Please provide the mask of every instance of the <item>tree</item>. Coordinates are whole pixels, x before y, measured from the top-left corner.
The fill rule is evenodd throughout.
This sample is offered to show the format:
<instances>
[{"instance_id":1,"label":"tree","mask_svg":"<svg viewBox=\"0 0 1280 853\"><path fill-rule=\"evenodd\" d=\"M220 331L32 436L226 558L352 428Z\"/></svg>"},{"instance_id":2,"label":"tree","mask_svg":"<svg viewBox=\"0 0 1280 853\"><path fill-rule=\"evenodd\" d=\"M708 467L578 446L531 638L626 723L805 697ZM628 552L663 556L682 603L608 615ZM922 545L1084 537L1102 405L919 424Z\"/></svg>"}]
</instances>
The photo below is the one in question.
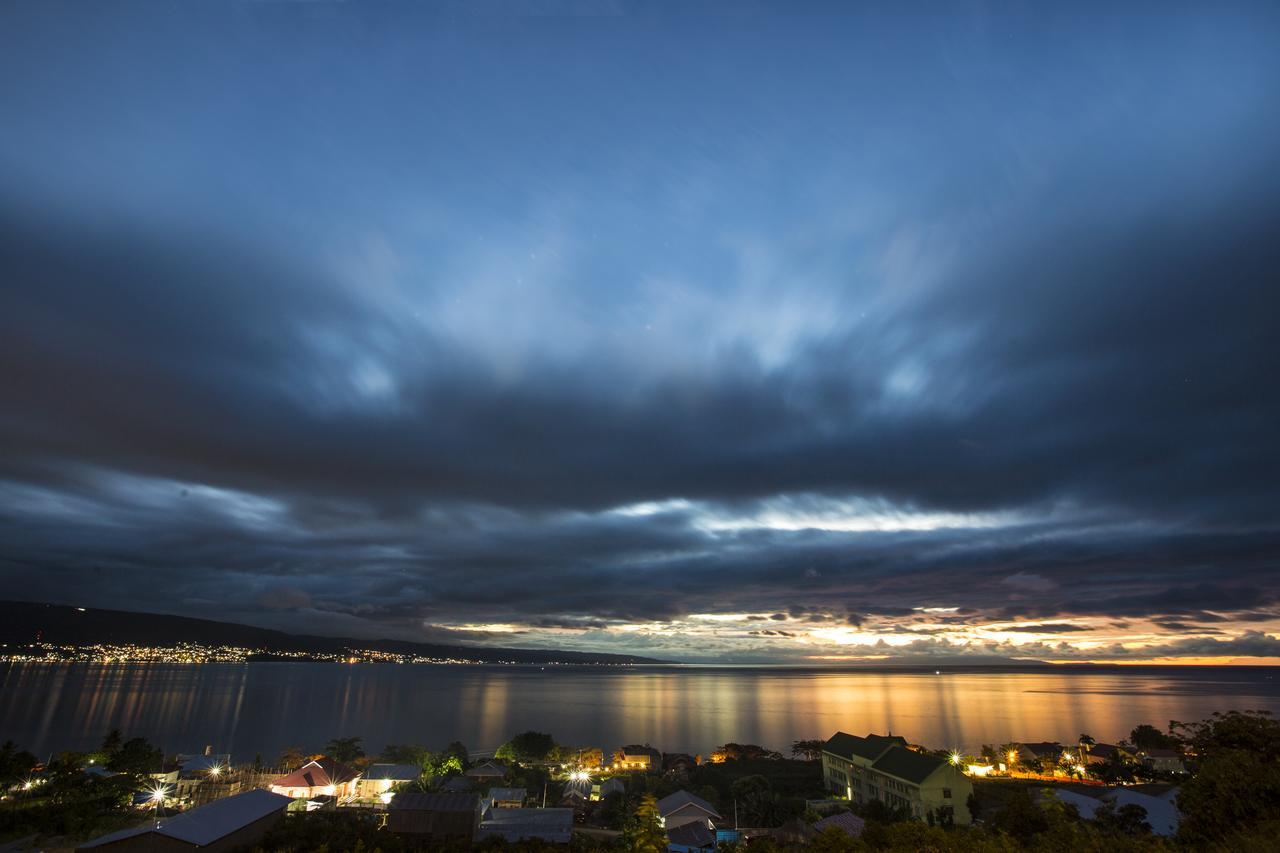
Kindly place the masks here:
<instances>
[{"instance_id":1,"label":"tree","mask_svg":"<svg viewBox=\"0 0 1280 853\"><path fill-rule=\"evenodd\" d=\"M433 765L435 758L430 751L424 747L415 745L387 745L380 755L381 760L391 763L416 765L423 768L427 768Z\"/></svg>"},{"instance_id":2,"label":"tree","mask_svg":"<svg viewBox=\"0 0 1280 853\"><path fill-rule=\"evenodd\" d=\"M469 758L468 751L465 745L458 741L454 741L448 744L441 755L441 758L456 757L463 768L467 767L469 763Z\"/></svg>"},{"instance_id":3,"label":"tree","mask_svg":"<svg viewBox=\"0 0 1280 853\"><path fill-rule=\"evenodd\" d=\"M520 762L534 762L546 760L547 756L555 749L556 743L550 734L533 731L526 731L515 736L495 752L495 758Z\"/></svg>"},{"instance_id":4,"label":"tree","mask_svg":"<svg viewBox=\"0 0 1280 853\"><path fill-rule=\"evenodd\" d=\"M742 823L751 826L772 825L774 816L774 795L769 781L764 775L748 775L735 780L731 786L731 796L737 805L739 817Z\"/></svg>"},{"instance_id":5,"label":"tree","mask_svg":"<svg viewBox=\"0 0 1280 853\"><path fill-rule=\"evenodd\" d=\"M791 755L806 760L819 760L825 747L825 741L809 739L811 740L798 740L793 742L791 751Z\"/></svg>"},{"instance_id":6,"label":"tree","mask_svg":"<svg viewBox=\"0 0 1280 853\"><path fill-rule=\"evenodd\" d=\"M0 747L0 791L8 786L21 781L27 778L37 763L37 759L32 753L19 749L13 741L5 741Z\"/></svg>"},{"instance_id":7,"label":"tree","mask_svg":"<svg viewBox=\"0 0 1280 853\"><path fill-rule=\"evenodd\" d=\"M1044 810L1034 803L1026 791L1018 791L1007 799L1002 808L990 818L989 823L991 827L1012 837L1024 846L1029 846L1036 835L1049 829L1049 820Z\"/></svg>"},{"instance_id":8,"label":"tree","mask_svg":"<svg viewBox=\"0 0 1280 853\"><path fill-rule=\"evenodd\" d=\"M340 762L349 763L356 761L366 755L361 745L362 737L343 737L330 740L325 748L325 752L328 757Z\"/></svg>"},{"instance_id":9,"label":"tree","mask_svg":"<svg viewBox=\"0 0 1280 853\"><path fill-rule=\"evenodd\" d=\"M1128 742L1138 750L1164 749L1174 749L1178 744L1177 739L1148 724L1140 724L1131 731Z\"/></svg>"},{"instance_id":10,"label":"tree","mask_svg":"<svg viewBox=\"0 0 1280 853\"><path fill-rule=\"evenodd\" d=\"M123 743L108 759L107 768L113 771L138 775L145 775L162 769L163 755L161 750L153 746L143 738L133 738Z\"/></svg>"},{"instance_id":11,"label":"tree","mask_svg":"<svg viewBox=\"0 0 1280 853\"><path fill-rule=\"evenodd\" d=\"M1198 770L1183 786L1176 804L1183 815L1178 834L1179 840L1196 847L1210 847L1237 833L1246 833L1269 822L1280 821L1280 723L1264 712L1213 713L1211 718L1195 723L1170 722L1170 732L1183 736L1197 758Z\"/></svg>"},{"instance_id":12,"label":"tree","mask_svg":"<svg viewBox=\"0 0 1280 853\"><path fill-rule=\"evenodd\" d=\"M100 748L102 753L108 758L118 752L123 742L123 737L120 729L112 729L104 738Z\"/></svg>"},{"instance_id":13,"label":"tree","mask_svg":"<svg viewBox=\"0 0 1280 853\"><path fill-rule=\"evenodd\" d=\"M668 844L666 833L662 826L654 796L646 794L632 817L624 828L619 840L622 848L630 853L666 853Z\"/></svg>"},{"instance_id":14,"label":"tree","mask_svg":"<svg viewBox=\"0 0 1280 853\"><path fill-rule=\"evenodd\" d=\"M292 746L294 747L286 747L281 753L279 757L279 763L282 769L286 771L291 771L297 768L303 763L305 757L300 747Z\"/></svg>"},{"instance_id":15,"label":"tree","mask_svg":"<svg viewBox=\"0 0 1280 853\"><path fill-rule=\"evenodd\" d=\"M1134 836L1151 834L1151 826L1147 821L1147 810L1140 805L1132 803L1121 806L1117 809L1114 803L1104 801L1094 811L1093 820L1097 826L1105 832Z\"/></svg>"},{"instance_id":16,"label":"tree","mask_svg":"<svg viewBox=\"0 0 1280 853\"><path fill-rule=\"evenodd\" d=\"M835 826L829 826L812 839L807 848L811 853L852 853L865 848L844 830Z\"/></svg>"}]
</instances>

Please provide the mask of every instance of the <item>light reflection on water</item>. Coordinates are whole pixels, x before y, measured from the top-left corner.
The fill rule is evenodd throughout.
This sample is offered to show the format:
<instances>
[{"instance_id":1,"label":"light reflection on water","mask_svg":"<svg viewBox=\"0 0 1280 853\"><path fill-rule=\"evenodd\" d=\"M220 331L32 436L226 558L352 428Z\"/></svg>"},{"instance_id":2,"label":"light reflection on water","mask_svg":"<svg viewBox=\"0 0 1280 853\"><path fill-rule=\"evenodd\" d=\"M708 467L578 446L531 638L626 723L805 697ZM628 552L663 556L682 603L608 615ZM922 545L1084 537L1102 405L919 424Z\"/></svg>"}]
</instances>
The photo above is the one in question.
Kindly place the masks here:
<instances>
[{"instance_id":1,"label":"light reflection on water","mask_svg":"<svg viewBox=\"0 0 1280 853\"><path fill-rule=\"evenodd\" d=\"M476 750L493 749L513 733L530 728L550 732L564 743L608 747L647 741L667 751L705 752L725 741L754 742L784 750L797 738L827 737L838 728L858 733L892 731L930 746L972 748L1014 740L1071 740L1084 731L1104 741L1119 739L1140 721L1163 727L1171 719L1199 719L1215 710L1264 709L1280 712L1280 681L1272 669L1118 670L1091 672L897 672L665 667L625 669L362 665L315 663L14 665L0 668L0 740L11 739L39 753L95 747L110 728L150 738L169 752L196 751L210 743L244 761L259 753L269 761L286 745L318 750L332 736L359 735L372 751L388 743L420 743L436 749L457 738Z\"/></svg>"}]
</instances>

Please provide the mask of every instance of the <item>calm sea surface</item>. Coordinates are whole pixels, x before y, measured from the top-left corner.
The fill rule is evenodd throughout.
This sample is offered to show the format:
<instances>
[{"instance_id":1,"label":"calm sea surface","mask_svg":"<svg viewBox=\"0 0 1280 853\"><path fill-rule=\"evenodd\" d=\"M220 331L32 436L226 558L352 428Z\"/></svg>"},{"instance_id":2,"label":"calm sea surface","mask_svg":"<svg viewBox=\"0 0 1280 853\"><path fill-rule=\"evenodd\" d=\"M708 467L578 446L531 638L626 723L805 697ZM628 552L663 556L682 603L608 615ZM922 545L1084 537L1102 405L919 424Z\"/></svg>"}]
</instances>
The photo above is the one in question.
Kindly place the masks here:
<instances>
[{"instance_id":1,"label":"calm sea surface","mask_svg":"<svg viewBox=\"0 0 1280 853\"><path fill-rule=\"evenodd\" d=\"M1280 670L1255 668L1131 669L1078 672L909 672L665 666L627 668L455 666L304 663L186 665L11 665L0 668L0 736L37 752L95 747L110 728L147 737L170 753L200 750L208 743L241 761L259 754L271 761L286 745L318 750L332 736L359 735L371 753L388 743L418 743L437 749L456 738L475 750L491 750L519 730L534 729L552 733L561 743L610 747L646 741L666 751L706 752L725 741L754 742L786 751L793 739L827 737L836 730L892 732L931 746L973 748L1015 740L1071 740L1084 731L1105 742L1120 738L1138 723L1199 719L1216 710L1265 709L1280 713Z\"/></svg>"}]
</instances>

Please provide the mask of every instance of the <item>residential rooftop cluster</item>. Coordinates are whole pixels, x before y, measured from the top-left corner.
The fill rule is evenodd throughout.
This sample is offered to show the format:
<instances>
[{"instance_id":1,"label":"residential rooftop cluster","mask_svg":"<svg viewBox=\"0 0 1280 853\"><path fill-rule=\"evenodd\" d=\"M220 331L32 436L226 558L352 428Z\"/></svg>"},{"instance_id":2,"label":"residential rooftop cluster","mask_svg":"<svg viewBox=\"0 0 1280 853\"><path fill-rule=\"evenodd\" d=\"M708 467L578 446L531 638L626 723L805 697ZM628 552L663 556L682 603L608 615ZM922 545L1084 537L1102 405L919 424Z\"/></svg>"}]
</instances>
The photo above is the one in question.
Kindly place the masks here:
<instances>
[{"instance_id":1,"label":"residential rooftop cluster","mask_svg":"<svg viewBox=\"0 0 1280 853\"><path fill-rule=\"evenodd\" d=\"M306 850L310 833L364 838L365 849L466 849L511 844L610 850L647 849L636 840L647 832L672 853L721 849L724 844L767 850L837 849L877 849L895 826L917 826L941 839L969 837L963 833L1016 832L1041 820L1087 837L1182 838L1182 786L1194 785L1201 762L1217 757L1205 723L1184 739L1141 725L1121 744L1099 743L1084 735L1070 745L1052 741L1007 744L970 755L915 746L898 734L836 732L825 740L796 741L789 757L757 745L726 743L702 755L663 751L647 743L613 748L560 746L547 733L521 732L493 753L471 754L457 742L438 753L414 746L387 746L378 757L365 756L359 738L335 738L320 755L287 750L276 767L239 763L212 748L165 758L140 737L126 741L114 732L94 754L63 753L44 764L4 743L0 764L8 773L1 796L15 806L0 810L0 842L7 824L71 799L102 803L112 795L125 798L102 832L77 841L77 849L132 852L156 849ZM1263 714L1232 714L1222 719L1261 732L1259 744L1280 754L1280 728ZM12 775L26 761L30 772Z\"/></svg>"}]
</instances>

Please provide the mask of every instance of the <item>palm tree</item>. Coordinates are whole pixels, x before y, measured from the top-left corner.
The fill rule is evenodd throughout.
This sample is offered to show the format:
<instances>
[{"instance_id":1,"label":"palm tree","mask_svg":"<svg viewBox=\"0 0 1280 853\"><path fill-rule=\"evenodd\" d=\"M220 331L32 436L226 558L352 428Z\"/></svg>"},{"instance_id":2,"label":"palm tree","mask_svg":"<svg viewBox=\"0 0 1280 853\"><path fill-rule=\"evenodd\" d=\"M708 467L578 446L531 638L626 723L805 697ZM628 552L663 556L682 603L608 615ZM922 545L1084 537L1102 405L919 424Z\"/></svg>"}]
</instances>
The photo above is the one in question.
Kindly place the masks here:
<instances>
[{"instance_id":1,"label":"palm tree","mask_svg":"<svg viewBox=\"0 0 1280 853\"><path fill-rule=\"evenodd\" d=\"M1082 766L1087 764L1087 759L1089 751L1097 742L1090 735L1081 733L1078 740L1079 756L1079 762Z\"/></svg>"}]
</instances>

